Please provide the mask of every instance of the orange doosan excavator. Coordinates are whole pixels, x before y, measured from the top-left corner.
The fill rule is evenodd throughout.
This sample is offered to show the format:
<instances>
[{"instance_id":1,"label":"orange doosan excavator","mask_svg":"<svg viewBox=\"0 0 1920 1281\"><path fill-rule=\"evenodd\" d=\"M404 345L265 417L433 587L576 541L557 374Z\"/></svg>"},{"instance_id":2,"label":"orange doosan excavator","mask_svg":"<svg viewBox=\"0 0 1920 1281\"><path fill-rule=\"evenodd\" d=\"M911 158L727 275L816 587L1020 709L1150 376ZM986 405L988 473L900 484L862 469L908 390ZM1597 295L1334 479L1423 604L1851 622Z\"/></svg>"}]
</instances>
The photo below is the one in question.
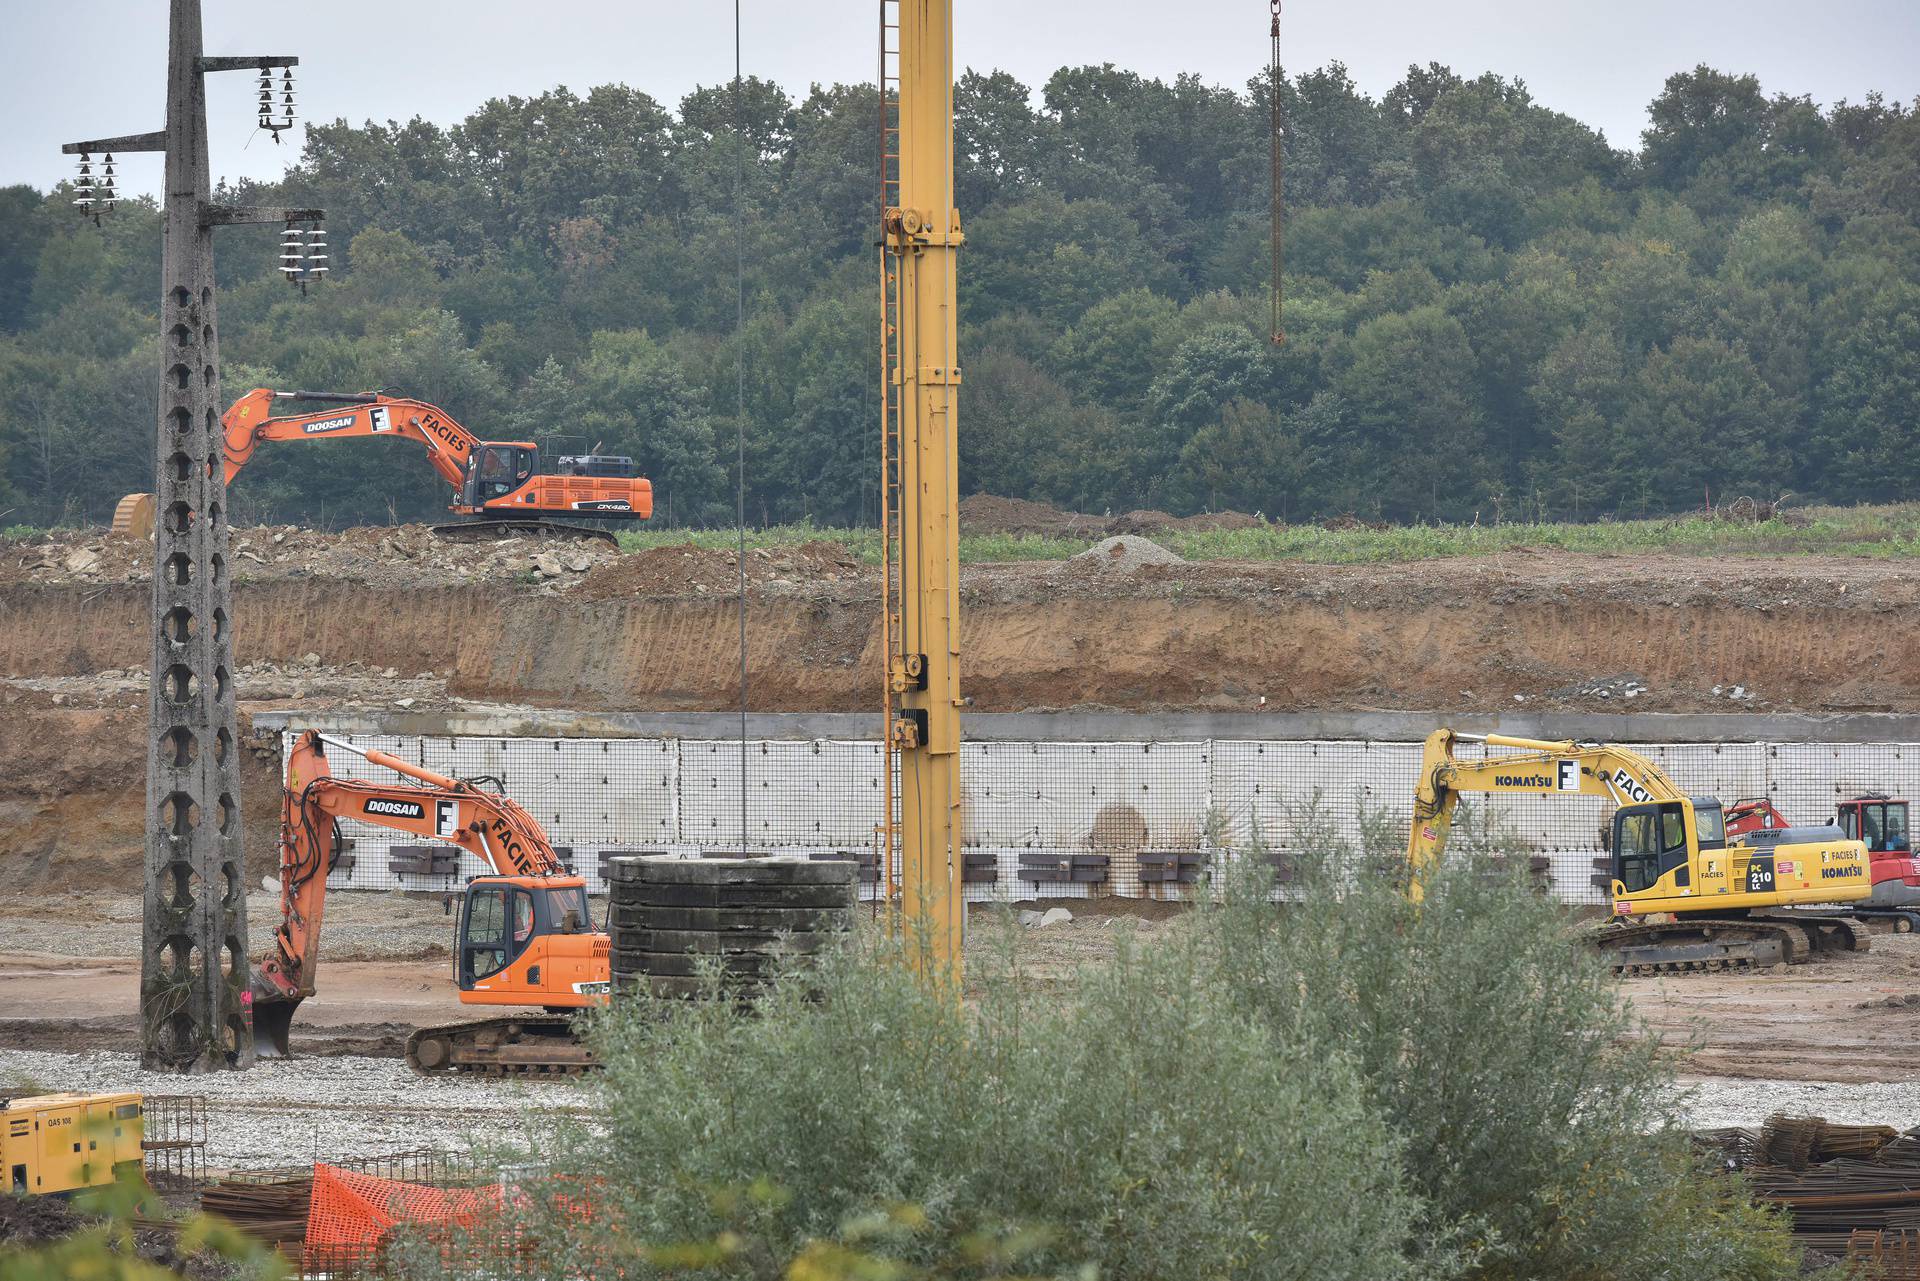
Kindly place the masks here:
<instances>
[{"instance_id":1,"label":"orange doosan excavator","mask_svg":"<svg viewBox=\"0 0 1920 1281\"><path fill-rule=\"evenodd\" d=\"M466 520L436 528L437 533L475 536L507 529L596 535L600 532L555 524L551 518L648 519L653 510L650 480L637 476L634 460L626 456L591 454L558 456L553 473L542 472L538 448L532 441L482 442L444 410L423 401L377 393L284 392L258 387L236 401L222 419L226 483L230 485L263 441L324 440L345 437L378 437L409 440L425 448L430 465L455 489L451 510ZM114 531L141 537L150 534L154 508L151 494L131 494L122 499L115 512ZM295 405L321 406L276 414L276 409L292 410Z\"/></svg>"},{"instance_id":2,"label":"orange doosan excavator","mask_svg":"<svg viewBox=\"0 0 1920 1281\"><path fill-rule=\"evenodd\" d=\"M512 800L479 784L498 781L452 779L388 754L306 730L296 741L286 765L280 845L281 920L271 949L250 974L255 1038L265 1053L287 1055L291 1021L300 1001L314 993L327 877L342 848L338 820L352 819L456 845L481 859L492 872L469 880L458 924L453 971L461 1002L498 1007L524 1007L521 1013L415 1030L407 1041L406 1058L417 1071L572 1072L595 1066L591 1051L573 1035L571 1015L610 999L609 937L593 932L584 878L569 874L536 820ZM335 777L324 748L344 749L415 782L377 783Z\"/></svg>"}]
</instances>

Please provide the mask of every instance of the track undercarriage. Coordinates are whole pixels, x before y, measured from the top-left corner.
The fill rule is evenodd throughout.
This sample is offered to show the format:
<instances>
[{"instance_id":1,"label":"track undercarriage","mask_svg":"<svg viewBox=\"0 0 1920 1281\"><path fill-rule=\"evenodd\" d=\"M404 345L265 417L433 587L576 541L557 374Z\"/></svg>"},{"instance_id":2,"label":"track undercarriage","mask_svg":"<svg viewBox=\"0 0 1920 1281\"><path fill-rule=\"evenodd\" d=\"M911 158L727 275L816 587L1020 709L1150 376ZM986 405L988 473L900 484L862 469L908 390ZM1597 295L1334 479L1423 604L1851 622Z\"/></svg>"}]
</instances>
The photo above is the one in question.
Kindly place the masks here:
<instances>
[{"instance_id":1,"label":"track undercarriage","mask_svg":"<svg viewBox=\"0 0 1920 1281\"><path fill-rule=\"evenodd\" d=\"M601 1065L589 1046L575 1035L572 1017L566 1014L523 1014L415 1029L406 1042L405 1057L410 1067L420 1073L463 1072L490 1075L570 1075L596 1069Z\"/></svg>"},{"instance_id":2,"label":"track undercarriage","mask_svg":"<svg viewBox=\"0 0 1920 1281\"><path fill-rule=\"evenodd\" d=\"M619 541L611 531L599 527L531 517L486 517L477 519L436 524L430 527L431 533L445 540L463 542L480 542L529 535L548 538L595 542L617 547Z\"/></svg>"},{"instance_id":3,"label":"track undercarriage","mask_svg":"<svg viewBox=\"0 0 1920 1281\"><path fill-rule=\"evenodd\" d=\"M1849 916L1781 911L1722 917L1690 915L1666 922L1647 921L1602 927L1587 939L1606 959L1615 974L1632 975L1712 970L1757 969L1803 962L1820 953L1869 950L1870 942L1864 923Z\"/></svg>"}]
</instances>

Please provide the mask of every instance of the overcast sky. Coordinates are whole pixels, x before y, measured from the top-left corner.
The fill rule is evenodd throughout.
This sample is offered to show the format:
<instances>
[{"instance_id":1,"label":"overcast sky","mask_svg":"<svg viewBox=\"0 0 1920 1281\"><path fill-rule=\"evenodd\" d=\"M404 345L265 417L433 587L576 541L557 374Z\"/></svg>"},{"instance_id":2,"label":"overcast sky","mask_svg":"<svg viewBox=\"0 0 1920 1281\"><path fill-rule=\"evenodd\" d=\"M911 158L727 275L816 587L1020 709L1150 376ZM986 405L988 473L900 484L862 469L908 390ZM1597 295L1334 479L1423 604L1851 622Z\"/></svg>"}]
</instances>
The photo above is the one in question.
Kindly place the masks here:
<instances>
[{"instance_id":1,"label":"overcast sky","mask_svg":"<svg viewBox=\"0 0 1920 1281\"><path fill-rule=\"evenodd\" d=\"M1489 69L1526 80L1537 100L1598 127L1617 145L1636 145L1647 105L1669 73L1701 63L1759 75L1767 91L1858 100L1871 88L1908 102L1920 93L1920 0L1450 0L1286 0L1285 39L1290 69L1344 60L1362 89L1378 96L1413 62L1440 61L1467 75ZM319 118L456 120L489 97L624 81L673 106L690 87L728 80L732 72L732 6L725 0L304 0L298 4L205 0L207 53L298 53L301 108ZM0 88L0 183L28 182L43 188L71 172L61 142L160 127L164 103L165 0L2 0L8 45ZM1007 69L1036 89L1058 65L1109 62L1155 77L1193 71L1212 81L1241 87L1267 60L1267 7L1262 0L956 0L956 60L962 67ZM871 80L875 61L875 0L743 0L745 69L802 93L809 82ZM299 152L297 135L278 148L253 128L249 77L231 73L211 78L210 119L215 175L273 177ZM124 190L152 190L158 184L158 158L128 158Z\"/></svg>"}]
</instances>

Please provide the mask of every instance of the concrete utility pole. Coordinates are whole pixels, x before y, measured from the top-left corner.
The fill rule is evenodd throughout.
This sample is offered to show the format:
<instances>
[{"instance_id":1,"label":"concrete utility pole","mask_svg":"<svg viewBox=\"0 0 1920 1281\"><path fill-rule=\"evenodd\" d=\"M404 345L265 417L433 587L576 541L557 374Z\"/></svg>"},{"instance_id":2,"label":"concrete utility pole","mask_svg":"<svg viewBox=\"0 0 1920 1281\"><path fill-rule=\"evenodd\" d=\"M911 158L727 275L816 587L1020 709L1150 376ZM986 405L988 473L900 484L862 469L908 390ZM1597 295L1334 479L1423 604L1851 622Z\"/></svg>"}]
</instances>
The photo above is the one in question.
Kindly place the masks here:
<instances>
[{"instance_id":1,"label":"concrete utility pole","mask_svg":"<svg viewBox=\"0 0 1920 1281\"><path fill-rule=\"evenodd\" d=\"M292 56L204 58L200 0L171 0L166 120L162 131L68 144L66 153L165 152L165 223L161 315L163 364L155 454L155 553L141 998L144 1067L194 1072L251 1066L254 1059L246 930L247 880L242 848L225 486L221 452L219 371L211 229L220 224L318 222L318 210L222 207L211 204L204 82L207 71L258 70L264 87L268 69L298 65ZM285 125L268 122L267 89L262 88L261 124L277 133Z\"/></svg>"}]
</instances>

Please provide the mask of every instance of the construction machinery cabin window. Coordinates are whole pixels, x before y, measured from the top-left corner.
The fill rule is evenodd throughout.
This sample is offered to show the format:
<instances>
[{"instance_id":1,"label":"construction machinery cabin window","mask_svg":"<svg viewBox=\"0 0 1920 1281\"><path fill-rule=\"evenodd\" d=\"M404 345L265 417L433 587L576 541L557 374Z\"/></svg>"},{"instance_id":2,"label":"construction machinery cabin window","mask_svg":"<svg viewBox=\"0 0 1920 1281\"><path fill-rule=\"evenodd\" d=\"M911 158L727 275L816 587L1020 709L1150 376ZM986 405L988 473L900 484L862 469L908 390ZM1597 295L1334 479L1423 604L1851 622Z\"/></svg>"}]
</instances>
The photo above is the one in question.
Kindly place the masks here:
<instances>
[{"instance_id":1,"label":"construction machinery cabin window","mask_svg":"<svg viewBox=\"0 0 1920 1281\"><path fill-rule=\"evenodd\" d=\"M1905 803L1871 802L1843 809L1841 813L1841 827L1846 838L1863 840L1870 853L1891 852L1904 852L1909 849L1907 825L1907 807Z\"/></svg>"},{"instance_id":2,"label":"construction machinery cabin window","mask_svg":"<svg viewBox=\"0 0 1920 1281\"><path fill-rule=\"evenodd\" d=\"M478 464L481 500L485 501L507 495L524 483L533 475L537 465L537 451L531 448L505 445L487 445L480 448Z\"/></svg>"},{"instance_id":3,"label":"construction machinery cabin window","mask_svg":"<svg viewBox=\"0 0 1920 1281\"><path fill-rule=\"evenodd\" d=\"M531 895L526 890L508 886L484 885L470 888L462 924L461 965L463 983L484 979L502 971L524 950L534 933L534 906Z\"/></svg>"},{"instance_id":4,"label":"construction machinery cabin window","mask_svg":"<svg viewBox=\"0 0 1920 1281\"><path fill-rule=\"evenodd\" d=\"M1616 812L1614 840L1615 850L1615 877L1629 893L1639 893L1651 887L1666 871L1686 861L1687 847L1683 802L1669 802L1655 805L1624 807Z\"/></svg>"},{"instance_id":5,"label":"construction machinery cabin window","mask_svg":"<svg viewBox=\"0 0 1920 1281\"><path fill-rule=\"evenodd\" d=\"M1695 799L1693 803L1697 844L1701 850L1724 849L1726 842L1726 829L1723 808L1717 800L1705 800Z\"/></svg>"},{"instance_id":6,"label":"construction machinery cabin window","mask_svg":"<svg viewBox=\"0 0 1920 1281\"><path fill-rule=\"evenodd\" d=\"M583 885L564 888L550 888L546 890L550 915L554 930L564 933L576 933L590 931L592 922L585 887Z\"/></svg>"}]
</instances>

